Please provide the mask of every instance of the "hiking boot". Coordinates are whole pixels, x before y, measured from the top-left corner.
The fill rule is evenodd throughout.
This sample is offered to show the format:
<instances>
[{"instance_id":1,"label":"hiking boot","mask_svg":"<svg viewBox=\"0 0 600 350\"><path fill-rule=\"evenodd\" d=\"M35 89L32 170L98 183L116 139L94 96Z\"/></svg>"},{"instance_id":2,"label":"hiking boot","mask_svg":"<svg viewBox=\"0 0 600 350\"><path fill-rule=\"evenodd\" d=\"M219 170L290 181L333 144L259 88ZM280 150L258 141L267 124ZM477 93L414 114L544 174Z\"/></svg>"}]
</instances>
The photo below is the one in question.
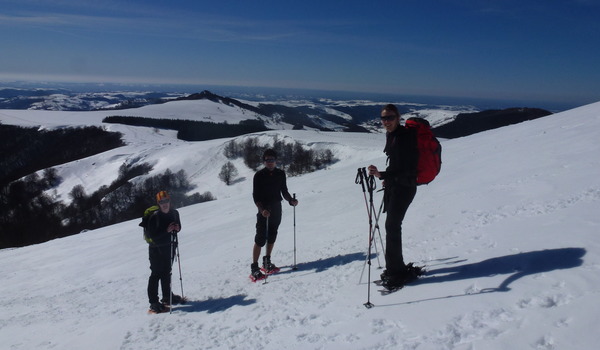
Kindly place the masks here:
<instances>
[{"instance_id":1,"label":"hiking boot","mask_svg":"<svg viewBox=\"0 0 600 350\"><path fill-rule=\"evenodd\" d=\"M185 302L185 298L182 297L175 294L173 294L172 297L172 305L184 304ZM171 300L163 298L161 301L162 304L168 306L170 305Z\"/></svg>"},{"instance_id":2,"label":"hiking boot","mask_svg":"<svg viewBox=\"0 0 600 350\"><path fill-rule=\"evenodd\" d=\"M263 259L263 264L262 268L265 273L270 274L278 272L280 269L271 262L270 257L271 256L264 256Z\"/></svg>"},{"instance_id":3,"label":"hiking boot","mask_svg":"<svg viewBox=\"0 0 600 350\"><path fill-rule=\"evenodd\" d=\"M264 279L266 277L261 271L258 265L258 263L252 263L251 266L251 274L250 276L253 281L256 281Z\"/></svg>"},{"instance_id":4,"label":"hiking boot","mask_svg":"<svg viewBox=\"0 0 600 350\"><path fill-rule=\"evenodd\" d=\"M387 271L388 270L384 270L382 274L381 272L380 278L382 282L383 282L387 281L390 277Z\"/></svg>"},{"instance_id":5,"label":"hiking boot","mask_svg":"<svg viewBox=\"0 0 600 350\"><path fill-rule=\"evenodd\" d=\"M410 263L406 265L406 272L404 273L405 283L411 282L415 280L420 276L422 276L425 272L423 268L424 267L416 266L412 263Z\"/></svg>"},{"instance_id":6,"label":"hiking boot","mask_svg":"<svg viewBox=\"0 0 600 350\"><path fill-rule=\"evenodd\" d=\"M398 274L391 275L385 271L382 274L382 285L389 290L397 289L401 288L405 285L416 280L419 276L423 275L423 271L422 267L416 266L412 263L406 264L406 266L404 271ZM384 274L386 278L384 280Z\"/></svg>"},{"instance_id":7,"label":"hiking boot","mask_svg":"<svg viewBox=\"0 0 600 350\"><path fill-rule=\"evenodd\" d=\"M393 274L395 275L386 274L386 278L382 280L382 286L389 290L394 290L403 288L405 284L409 281L408 275L405 273L402 273L398 274Z\"/></svg>"},{"instance_id":8,"label":"hiking boot","mask_svg":"<svg viewBox=\"0 0 600 350\"><path fill-rule=\"evenodd\" d=\"M392 279L397 279L401 280L404 275L407 268L407 266L406 266L398 272L391 272L387 269L383 271L380 276L382 282L386 282Z\"/></svg>"},{"instance_id":9,"label":"hiking boot","mask_svg":"<svg viewBox=\"0 0 600 350\"><path fill-rule=\"evenodd\" d=\"M382 282L381 286L382 286L387 289L387 290L392 291L403 288L404 284L402 279L390 278L389 279Z\"/></svg>"},{"instance_id":10,"label":"hiking boot","mask_svg":"<svg viewBox=\"0 0 600 350\"><path fill-rule=\"evenodd\" d=\"M168 308L163 305L162 303L157 302L155 303L151 303L150 305L149 312L152 313L157 313L155 314L162 313L168 311Z\"/></svg>"}]
</instances>

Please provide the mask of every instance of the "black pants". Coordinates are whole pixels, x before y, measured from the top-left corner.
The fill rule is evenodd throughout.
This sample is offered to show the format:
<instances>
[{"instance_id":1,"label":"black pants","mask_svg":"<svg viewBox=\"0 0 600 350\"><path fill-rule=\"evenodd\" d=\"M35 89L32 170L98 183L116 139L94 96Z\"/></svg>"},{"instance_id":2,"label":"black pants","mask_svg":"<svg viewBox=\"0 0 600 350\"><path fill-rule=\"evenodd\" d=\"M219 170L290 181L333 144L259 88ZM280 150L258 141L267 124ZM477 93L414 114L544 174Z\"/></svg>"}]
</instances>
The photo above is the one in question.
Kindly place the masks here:
<instances>
[{"instance_id":1,"label":"black pants","mask_svg":"<svg viewBox=\"0 0 600 350\"><path fill-rule=\"evenodd\" d=\"M385 198L387 215L385 224L386 232L386 249L385 253L387 273L392 276L401 274L405 272L405 265L402 252L402 222L408 209L416 194L416 186L398 186L386 188Z\"/></svg>"},{"instance_id":2,"label":"black pants","mask_svg":"<svg viewBox=\"0 0 600 350\"><path fill-rule=\"evenodd\" d=\"M157 247L151 246L149 248L149 255L151 274L149 278L147 291L150 304L159 302L158 294L159 282L161 286L163 299L170 299L171 278L172 257L176 256L170 251L171 245L166 245Z\"/></svg>"},{"instance_id":3,"label":"black pants","mask_svg":"<svg viewBox=\"0 0 600 350\"><path fill-rule=\"evenodd\" d=\"M278 232L278 228L281 222L282 216L282 209L281 202L277 202L269 205L266 209L270 211L270 215L268 219L268 233L266 228L267 219L260 213L257 214L256 232L255 238L255 242L258 246L263 247L267 241L267 234L268 236L268 243L271 244L275 243L277 236Z\"/></svg>"}]
</instances>

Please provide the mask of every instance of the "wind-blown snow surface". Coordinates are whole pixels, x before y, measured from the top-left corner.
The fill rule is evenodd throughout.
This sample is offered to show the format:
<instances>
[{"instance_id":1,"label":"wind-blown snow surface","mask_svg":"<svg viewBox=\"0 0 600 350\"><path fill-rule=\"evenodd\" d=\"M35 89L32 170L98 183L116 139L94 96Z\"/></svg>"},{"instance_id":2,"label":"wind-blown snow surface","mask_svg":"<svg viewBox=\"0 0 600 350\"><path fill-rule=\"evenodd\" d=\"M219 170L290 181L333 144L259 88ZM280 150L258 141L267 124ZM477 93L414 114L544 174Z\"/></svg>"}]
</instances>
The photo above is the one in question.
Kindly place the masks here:
<instances>
[{"instance_id":1,"label":"wind-blown snow surface","mask_svg":"<svg viewBox=\"0 0 600 350\"><path fill-rule=\"evenodd\" d=\"M251 199L251 172L245 171L231 188L221 184L216 176L223 161L218 153L227 140L187 143L154 135L143 128L122 128L130 144L102 160L116 169L124 159L118 155L137 152L166 165L184 167L202 191L211 190L219 199L180 209L183 227L179 237L184 294L192 301L169 314L147 315L146 282L149 275L147 249L135 220L30 247L0 251L1 292L0 340L4 349L489 349L591 349L597 347L600 298L600 262L598 234L600 230L600 102L540 119L444 142L442 174L431 184L420 188L404 222L404 258L427 266L428 273L419 282L391 295L381 296L374 285L367 285L369 266L365 266L369 227L363 191L354 182L357 168L373 164L384 167L383 135L281 131L279 135L315 145L327 143L341 160L326 170L288 180L289 189L301 200L295 210L298 271L289 271L293 262L294 210L287 205L272 260L283 267L282 272L269 278L267 283L250 283L248 277L256 210ZM383 257L372 256L371 281L379 275ZM173 282L175 292L182 292L176 262ZM0 120L6 123L14 113L3 111ZM76 164L60 168L60 174L74 170ZM365 308L369 290L373 309ZM375 193L375 206L381 202L381 193Z\"/></svg>"}]
</instances>

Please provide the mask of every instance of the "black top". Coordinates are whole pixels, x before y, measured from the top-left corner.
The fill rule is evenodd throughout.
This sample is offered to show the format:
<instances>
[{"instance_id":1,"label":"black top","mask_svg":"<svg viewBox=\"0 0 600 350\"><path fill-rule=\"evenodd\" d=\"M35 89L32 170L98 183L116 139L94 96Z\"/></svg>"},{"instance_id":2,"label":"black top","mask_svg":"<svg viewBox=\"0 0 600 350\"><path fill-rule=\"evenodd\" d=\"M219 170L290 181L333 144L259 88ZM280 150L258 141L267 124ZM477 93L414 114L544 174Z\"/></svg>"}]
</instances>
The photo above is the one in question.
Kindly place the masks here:
<instances>
[{"instance_id":1,"label":"black top","mask_svg":"<svg viewBox=\"0 0 600 350\"><path fill-rule=\"evenodd\" d=\"M166 213L163 213L160 209L153 213L150 217L146 229L147 236L152 239L153 243L150 245L158 246L167 245L171 243L170 232L167 231L168 227L171 223L177 223L181 228L181 224L179 214L177 210L173 209Z\"/></svg>"},{"instance_id":2,"label":"black top","mask_svg":"<svg viewBox=\"0 0 600 350\"><path fill-rule=\"evenodd\" d=\"M386 135L386 145L384 151L388 157L386 172L381 172L381 179L386 181L386 186L402 185L405 186L416 186L418 154L416 131L410 128L406 128L400 125L393 131Z\"/></svg>"},{"instance_id":3,"label":"black top","mask_svg":"<svg viewBox=\"0 0 600 350\"><path fill-rule=\"evenodd\" d=\"M271 203L280 202L282 201L282 197L289 201L293 200L287 188L285 171L275 168L271 171L266 167L255 173L253 181L253 199L260 210L268 208Z\"/></svg>"}]
</instances>

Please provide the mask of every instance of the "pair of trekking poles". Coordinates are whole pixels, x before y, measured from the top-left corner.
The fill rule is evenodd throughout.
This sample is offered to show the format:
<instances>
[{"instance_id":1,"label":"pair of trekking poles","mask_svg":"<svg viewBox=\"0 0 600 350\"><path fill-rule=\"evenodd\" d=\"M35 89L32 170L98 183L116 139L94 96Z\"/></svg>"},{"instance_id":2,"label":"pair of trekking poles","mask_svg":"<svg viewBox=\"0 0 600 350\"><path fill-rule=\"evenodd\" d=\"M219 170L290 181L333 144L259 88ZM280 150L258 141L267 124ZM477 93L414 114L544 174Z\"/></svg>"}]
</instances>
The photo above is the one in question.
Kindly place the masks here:
<instances>
[{"instance_id":1,"label":"pair of trekking poles","mask_svg":"<svg viewBox=\"0 0 600 350\"><path fill-rule=\"evenodd\" d=\"M177 259L179 271L179 275L181 290L181 298L184 298L183 286L181 268L179 249L178 239L177 232L174 231L170 233L171 237L170 249L171 259L171 264L169 284L170 296L169 295L170 300L169 301L170 309L169 313L172 313L173 305L172 277L172 270L175 254Z\"/></svg>"},{"instance_id":2,"label":"pair of trekking poles","mask_svg":"<svg viewBox=\"0 0 600 350\"><path fill-rule=\"evenodd\" d=\"M373 200L373 195L376 189L375 177L372 175L367 175L366 167L358 168L355 183L361 185L366 205L369 223L369 240L367 257L360 276L359 285L362 280L365 268L367 264L369 265L368 274L368 293L367 301L364 306L371 309L374 305L370 301L371 268L371 256L372 248L374 247L380 269L382 268L377 250L377 246L375 238L375 232L378 232L382 249L384 249L383 241L381 235L378 222L383 208L383 199L378 212L376 212ZM369 194L369 199L367 199L367 191Z\"/></svg>"}]
</instances>

